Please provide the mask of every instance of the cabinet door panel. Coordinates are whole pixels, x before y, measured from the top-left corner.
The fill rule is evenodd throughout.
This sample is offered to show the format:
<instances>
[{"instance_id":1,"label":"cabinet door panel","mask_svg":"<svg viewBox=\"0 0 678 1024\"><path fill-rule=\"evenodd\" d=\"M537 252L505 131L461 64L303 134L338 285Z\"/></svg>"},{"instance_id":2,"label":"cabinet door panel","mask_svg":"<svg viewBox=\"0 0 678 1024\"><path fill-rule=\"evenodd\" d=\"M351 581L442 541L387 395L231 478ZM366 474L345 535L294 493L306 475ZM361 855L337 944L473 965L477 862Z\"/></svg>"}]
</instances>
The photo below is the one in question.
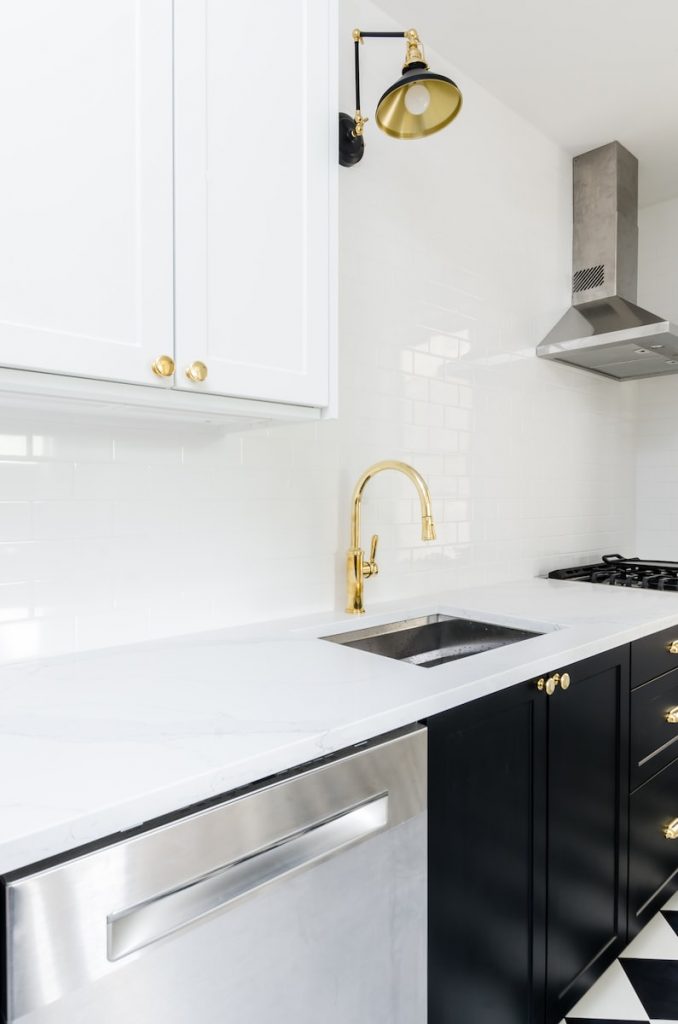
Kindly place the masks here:
<instances>
[{"instance_id":1,"label":"cabinet door panel","mask_svg":"<svg viewBox=\"0 0 678 1024\"><path fill-rule=\"evenodd\" d=\"M0 148L3 184L0 196L0 364L19 368L160 385L150 366L159 353L172 352L172 0L60 0L23 0L3 5L0 17L0 93L4 96Z\"/></svg>"},{"instance_id":2,"label":"cabinet door panel","mask_svg":"<svg viewBox=\"0 0 678 1024\"><path fill-rule=\"evenodd\" d=\"M650 679L655 678L674 669L678 666L678 654L671 653L671 644L678 639L678 625L642 638L631 643L631 662L632 686L637 686Z\"/></svg>"},{"instance_id":3,"label":"cabinet door panel","mask_svg":"<svg viewBox=\"0 0 678 1024\"><path fill-rule=\"evenodd\" d=\"M548 870L547 935L548 1021L559 1021L624 945L626 935L625 890L626 811L628 796L628 654L626 648L573 666L570 671L572 682L568 692L557 691L549 701L548 748Z\"/></svg>"},{"instance_id":4,"label":"cabinet door panel","mask_svg":"<svg viewBox=\"0 0 678 1024\"><path fill-rule=\"evenodd\" d=\"M630 852L629 875L630 924L633 934L661 906L678 885L678 841L667 839L665 833L666 827L678 818L678 761L674 761L642 786L632 795L630 805Z\"/></svg>"},{"instance_id":5,"label":"cabinet door panel","mask_svg":"<svg viewBox=\"0 0 678 1024\"><path fill-rule=\"evenodd\" d=\"M544 937L543 902L544 865L545 774L533 768L546 762L544 749L546 700L532 682L429 720L429 1024L543 1024Z\"/></svg>"},{"instance_id":6,"label":"cabinet door panel","mask_svg":"<svg viewBox=\"0 0 678 1024\"><path fill-rule=\"evenodd\" d=\"M225 4L219 0L175 0L175 140L177 252L176 283L178 387L260 399L323 406L328 402L330 181L330 131L336 133L336 119L330 117L331 3L294 0L265 4ZM209 376L198 385L186 379L184 369L197 359L207 364Z\"/></svg>"},{"instance_id":7,"label":"cabinet door panel","mask_svg":"<svg viewBox=\"0 0 678 1024\"><path fill-rule=\"evenodd\" d=\"M668 721L669 713L678 707L678 671L675 670L633 689L631 699L631 788L635 789L669 763L678 755L678 723Z\"/></svg>"}]
</instances>

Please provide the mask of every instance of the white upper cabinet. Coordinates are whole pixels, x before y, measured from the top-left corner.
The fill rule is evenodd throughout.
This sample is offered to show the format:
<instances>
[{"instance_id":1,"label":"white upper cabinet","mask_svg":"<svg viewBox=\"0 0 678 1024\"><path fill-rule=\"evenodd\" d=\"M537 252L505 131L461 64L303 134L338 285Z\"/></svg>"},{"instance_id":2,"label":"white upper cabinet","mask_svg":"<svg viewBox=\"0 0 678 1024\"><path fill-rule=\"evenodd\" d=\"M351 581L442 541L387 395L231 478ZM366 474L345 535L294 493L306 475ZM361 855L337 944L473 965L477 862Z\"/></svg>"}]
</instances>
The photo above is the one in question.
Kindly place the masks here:
<instances>
[{"instance_id":1,"label":"white upper cabinet","mask_svg":"<svg viewBox=\"0 0 678 1024\"><path fill-rule=\"evenodd\" d=\"M202 0L8 0L0 5L0 392L82 399L219 416L318 417L330 408L335 294L336 86L336 0L262 0L258 3ZM167 376L155 374L160 356Z\"/></svg>"},{"instance_id":2,"label":"white upper cabinet","mask_svg":"<svg viewBox=\"0 0 678 1024\"><path fill-rule=\"evenodd\" d=\"M227 4L222 0L175 0L175 87L176 387L197 391L318 407L327 406L331 325L331 209L336 157L336 111L333 106L334 30L331 0L267 0ZM186 368L198 361L208 369L206 381L195 383L186 378Z\"/></svg>"},{"instance_id":3,"label":"white upper cabinet","mask_svg":"<svg viewBox=\"0 0 678 1024\"><path fill-rule=\"evenodd\" d=\"M0 8L0 89L2 112L0 138L0 365L130 383L164 386L150 368L157 355L173 352L172 159L172 0L9 0Z\"/></svg>"}]
</instances>

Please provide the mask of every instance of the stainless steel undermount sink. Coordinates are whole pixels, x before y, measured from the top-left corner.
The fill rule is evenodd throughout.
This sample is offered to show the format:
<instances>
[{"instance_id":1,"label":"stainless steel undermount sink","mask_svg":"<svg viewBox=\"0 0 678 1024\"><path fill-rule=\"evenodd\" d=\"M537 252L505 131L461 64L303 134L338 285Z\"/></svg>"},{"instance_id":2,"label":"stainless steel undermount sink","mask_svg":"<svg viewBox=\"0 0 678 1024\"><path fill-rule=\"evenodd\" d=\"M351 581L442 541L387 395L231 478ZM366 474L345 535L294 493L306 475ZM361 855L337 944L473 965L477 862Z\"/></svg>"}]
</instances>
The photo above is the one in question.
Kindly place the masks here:
<instances>
[{"instance_id":1,"label":"stainless steel undermount sink","mask_svg":"<svg viewBox=\"0 0 678 1024\"><path fill-rule=\"evenodd\" d=\"M321 639L428 668L481 653L541 635L539 633L502 625L439 614L433 614L358 630L326 636Z\"/></svg>"}]
</instances>

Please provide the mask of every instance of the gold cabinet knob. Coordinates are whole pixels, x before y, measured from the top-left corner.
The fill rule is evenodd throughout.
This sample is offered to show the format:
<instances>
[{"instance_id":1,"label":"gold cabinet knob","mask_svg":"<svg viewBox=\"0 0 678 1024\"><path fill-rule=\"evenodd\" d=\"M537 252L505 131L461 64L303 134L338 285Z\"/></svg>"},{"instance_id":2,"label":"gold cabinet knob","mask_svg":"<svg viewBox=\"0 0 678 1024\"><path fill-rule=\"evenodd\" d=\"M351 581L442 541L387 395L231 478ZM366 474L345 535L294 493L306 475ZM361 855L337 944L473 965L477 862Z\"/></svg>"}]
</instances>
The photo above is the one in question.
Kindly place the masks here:
<instances>
[{"instance_id":1,"label":"gold cabinet knob","mask_svg":"<svg viewBox=\"0 0 678 1024\"><path fill-rule=\"evenodd\" d=\"M151 365L152 371L158 376L165 378L172 376L175 371L175 362L173 358L167 355L161 355Z\"/></svg>"},{"instance_id":2,"label":"gold cabinet knob","mask_svg":"<svg viewBox=\"0 0 678 1024\"><path fill-rule=\"evenodd\" d=\"M541 677L537 682L537 688L541 691L545 692L549 697L553 695L560 682L560 677L557 673L545 679Z\"/></svg>"},{"instance_id":3,"label":"gold cabinet knob","mask_svg":"<svg viewBox=\"0 0 678 1024\"><path fill-rule=\"evenodd\" d=\"M188 366L185 371L185 375L187 379L194 383L202 383L208 378L208 368L202 361L195 361Z\"/></svg>"},{"instance_id":4,"label":"gold cabinet knob","mask_svg":"<svg viewBox=\"0 0 678 1024\"><path fill-rule=\"evenodd\" d=\"M678 724L678 706L670 708L665 715L665 719L668 724Z\"/></svg>"},{"instance_id":5,"label":"gold cabinet knob","mask_svg":"<svg viewBox=\"0 0 678 1024\"><path fill-rule=\"evenodd\" d=\"M674 655L678 655L678 640L672 640L666 645L666 649L667 653Z\"/></svg>"},{"instance_id":6,"label":"gold cabinet knob","mask_svg":"<svg viewBox=\"0 0 678 1024\"><path fill-rule=\"evenodd\" d=\"M667 840L678 840L678 818L676 818L668 824L663 830L664 835Z\"/></svg>"},{"instance_id":7,"label":"gold cabinet knob","mask_svg":"<svg viewBox=\"0 0 678 1024\"><path fill-rule=\"evenodd\" d=\"M563 691L567 691L571 684L571 679L570 674L566 672L561 675L560 680L560 686Z\"/></svg>"}]
</instances>

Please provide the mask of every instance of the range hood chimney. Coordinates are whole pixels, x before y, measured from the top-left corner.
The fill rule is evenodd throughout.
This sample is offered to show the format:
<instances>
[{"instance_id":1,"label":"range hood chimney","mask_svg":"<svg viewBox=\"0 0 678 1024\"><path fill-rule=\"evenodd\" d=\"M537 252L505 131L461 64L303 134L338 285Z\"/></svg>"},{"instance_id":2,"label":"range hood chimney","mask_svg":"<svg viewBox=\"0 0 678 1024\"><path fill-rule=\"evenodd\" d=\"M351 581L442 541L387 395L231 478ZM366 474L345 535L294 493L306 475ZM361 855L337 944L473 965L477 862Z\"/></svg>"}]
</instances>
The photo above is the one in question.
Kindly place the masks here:
<instances>
[{"instance_id":1,"label":"range hood chimney","mask_svg":"<svg viewBox=\"0 0 678 1024\"><path fill-rule=\"evenodd\" d=\"M637 305L638 235L638 160L616 141L576 157L573 161L573 206L574 210L572 306L537 347L538 356L568 363L619 380L637 379L678 372L678 327Z\"/></svg>"}]
</instances>

